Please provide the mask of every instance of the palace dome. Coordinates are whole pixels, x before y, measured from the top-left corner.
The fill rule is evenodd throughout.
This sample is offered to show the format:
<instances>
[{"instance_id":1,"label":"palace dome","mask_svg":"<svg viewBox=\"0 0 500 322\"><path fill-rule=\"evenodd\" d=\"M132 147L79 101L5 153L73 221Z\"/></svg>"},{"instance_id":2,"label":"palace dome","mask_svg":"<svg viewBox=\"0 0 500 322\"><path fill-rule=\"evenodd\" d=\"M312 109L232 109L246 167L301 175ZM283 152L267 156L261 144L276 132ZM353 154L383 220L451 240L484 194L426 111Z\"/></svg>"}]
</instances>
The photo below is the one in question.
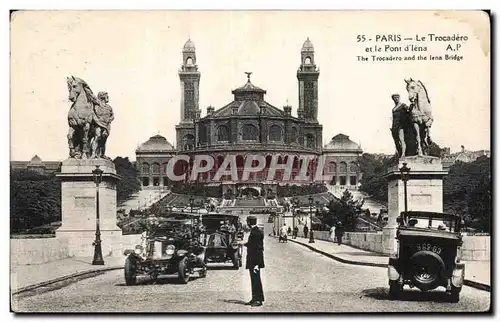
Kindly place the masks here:
<instances>
[{"instance_id":1,"label":"palace dome","mask_svg":"<svg viewBox=\"0 0 500 322\"><path fill-rule=\"evenodd\" d=\"M41 158L37 155L36 155L30 160L29 165L32 166L37 166L42 165L42 162Z\"/></svg>"},{"instance_id":2,"label":"palace dome","mask_svg":"<svg viewBox=\"0 0 500 322\"><path fill-rule=\"evenodd\" d=\"M174 146L170 143L168 141L166 138L160 135L156 135L154 136L149 138L149 140L143 143L137 148L136 152L149 152L170 151L175 150Z\"/></svg>"},{"instance_id":3,"label":"palace dome","mask_svg":"<svg viewBox=\"0 0 500 322\"><path fill-rule=\"evenodd\" d=\"M357 144L349 139L349 136L342 134L337 134L337 135L333 137L329 143L324 146L323 150L326 151L342 151L357 152L361 153L362 151L361 147Z\"/></svg>"}]
</instances>

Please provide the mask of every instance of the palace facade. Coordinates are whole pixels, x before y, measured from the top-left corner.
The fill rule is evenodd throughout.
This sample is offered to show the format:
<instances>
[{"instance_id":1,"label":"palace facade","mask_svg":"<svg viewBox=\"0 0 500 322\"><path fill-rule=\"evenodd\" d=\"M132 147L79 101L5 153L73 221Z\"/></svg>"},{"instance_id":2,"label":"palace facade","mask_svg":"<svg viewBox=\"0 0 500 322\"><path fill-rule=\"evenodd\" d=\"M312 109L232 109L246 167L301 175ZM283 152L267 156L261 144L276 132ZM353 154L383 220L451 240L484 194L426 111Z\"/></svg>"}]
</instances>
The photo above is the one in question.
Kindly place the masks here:
<instances>
[{"instance_id":1,"label":"palace facade","mask_svg":"<svg viewBox=\"0 0 500 322\"><path fill-rule=\"evenodd\" d=\"M279 108L266 101L266 90L251 83L251 73L247 73L247 79L244 85L232 90L233 97L232 101L219 108L208 106L205 115L201 116L199 104L199 90L201 74L198 68L194 43L189 39L185 44L182 51L182 63L179 73L181 92L180 102L181 118L176 127L176 145L172 144L163 136L155 135L136 149L136 164L140 172L142 187L166 186L170 183L167 174L170 159L179 154L192 156L201 155L210 155L214 161L214 166L210 172L200 174L196 181L212 185L223 185L224 189L240 190L246 188L275 190L276 185L282 183L283 170L277 170L273 180L267 182L267 174L274 155L280 164L292 163L292 179L298 175L305 159L311 159L306 171L307 180L285 182L289 184L301 184L313 182L318 164L318 157L325 155L328 163L324 166L324 174L334 175L330 183L343 186L358 186L360 175L357 159L362 152L360 146L350 140L348 136L341 134L334 136L330 142L323 147L323 127L318 121L318 80L320 74L315 61L313 44L308 38L303 44L300 54L300 65L297 72L299 104L295 117L292 112L292 107L287 105ZM262 155L266 162L264 169L251 175L245 182L241 182L241 176L247 155ZM215 174L228 156L235 156L238 172L238 180L225 175L214 182ZM176 162L174 173L190 173L192 162Z\"/></svg>"}]
</instances>

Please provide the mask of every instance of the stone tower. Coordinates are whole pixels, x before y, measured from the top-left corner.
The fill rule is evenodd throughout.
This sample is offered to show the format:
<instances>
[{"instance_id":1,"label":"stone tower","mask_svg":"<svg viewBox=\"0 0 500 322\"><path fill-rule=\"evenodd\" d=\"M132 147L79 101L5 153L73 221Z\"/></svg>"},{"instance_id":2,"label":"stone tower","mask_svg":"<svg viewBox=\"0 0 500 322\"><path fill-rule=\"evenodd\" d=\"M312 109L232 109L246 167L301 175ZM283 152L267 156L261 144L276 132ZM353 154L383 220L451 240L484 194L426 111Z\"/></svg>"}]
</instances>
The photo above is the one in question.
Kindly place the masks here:
<instances>
[{"instance_id":1,"label":"stone tower","mask_svg":"<svg viewBox=\"0 0 500 322\"><path fill-rule=\"evenodd\" d=\"M183 60L181 68L179 71L179 75L181 87L181 122L191 122L195 119L196 113L199 109L199 91L200 73L196 64L196 52L194 43L189 38L182 49L183 56Z\"/></svg>"},{"instance_id":2,"label":"stone tower","mask_svg":"<svg viewBox=\"0 0 500 322\"><path fill-rule=\"evenodd\" d=\"M301 52L301 64L297 73L297 77L299 85L299 100L298 115L303 117L306 121L317 123L318 105L318 85L319 71L316 67L314 57L314 48L312 42L307 38L302 47Z\"/></svg>"}]
</instances>

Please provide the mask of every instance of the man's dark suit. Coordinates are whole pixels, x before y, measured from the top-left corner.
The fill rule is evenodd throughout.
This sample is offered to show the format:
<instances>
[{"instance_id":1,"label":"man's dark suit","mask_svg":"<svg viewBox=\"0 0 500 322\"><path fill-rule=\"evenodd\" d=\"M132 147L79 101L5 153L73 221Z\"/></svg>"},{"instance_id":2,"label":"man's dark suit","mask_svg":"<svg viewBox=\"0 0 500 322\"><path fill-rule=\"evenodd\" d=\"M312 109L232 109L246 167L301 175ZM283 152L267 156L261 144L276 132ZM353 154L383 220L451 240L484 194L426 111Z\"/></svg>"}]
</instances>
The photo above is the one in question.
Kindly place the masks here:
<instances>
[{"instance_id":1,"label":"man's dark suit","mask_svg":"<svg viewBox=\"0 0 500 322\"><path fill-rule=\"evenodd\" d=\"M252 289L252 301L257 301L264 302L264 297L260 275L260 269L255 272L253 267L257 266L260 268L265 268L264 262L263 249L264 251L263 240L264 236L262 231L255 225L251 230L247 243L244 245L247 247L246 268L250 270L250 274Z\"/></svg>"}]
</instances>

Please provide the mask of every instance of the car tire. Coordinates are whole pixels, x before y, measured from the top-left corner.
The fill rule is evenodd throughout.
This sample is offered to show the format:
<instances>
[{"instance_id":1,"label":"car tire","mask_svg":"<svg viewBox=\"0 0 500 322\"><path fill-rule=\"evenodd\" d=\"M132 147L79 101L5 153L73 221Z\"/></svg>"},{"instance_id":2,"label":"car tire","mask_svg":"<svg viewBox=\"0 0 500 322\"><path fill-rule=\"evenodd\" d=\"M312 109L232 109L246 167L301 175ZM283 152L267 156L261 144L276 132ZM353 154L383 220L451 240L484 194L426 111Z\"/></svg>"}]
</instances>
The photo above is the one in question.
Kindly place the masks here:
<instances>
[{"instance_id":1,"label":"car tire","mask_svg":"<svg viewBox=\"0 0 500 322\"><path fill-rule=\"evenodd\" d=\"M204 267L199 271L199 274L200 278L205 278L207 275L207 269L208 268Z\"/></svg>"},{"instance_id":2,"label":"car tire","mask_svg":"<svg viewBox=\"0 0 500 322\"><path fill-rule=\"evenodd\" d=\"M233 253L232 261L233 265L234 270L235 269L239 269L240 265L239 264L240 260L239 255L239 251L237 250L236 249Z\"/></svg>"},{"instance_id":3,"label":"car tire","mask_svg":"<svg viewBox=\"0 0 500 322\"><path fill-rule=\"evenodd\" d=\"M449 302L454 303L458 303L460 298L461 287L456 287L452 286L452 288L449 294L448 293Z\"/></svg>"},{"instance_id":4,"label":"car tire","mask_svg":"<svg viewBox=\"0 0 500 322\"><path fill-rule=\"evenodd\" d=\"M190 278L190 270L188 266L188 261L187 257L184 257L183 259L179 261L178 268L178 275L179 281L183 284L187 284Z\"/></svg>"},{"instance_id":5,"label":"car tire","mask_svg":"<svg viewBox=\"0 0 500 322\"><path fill-rule=\"evenodd\" d=\"M403 285L398 283L398 281L389 281L389 297L392 299L398 299L401 295L403 291Z\"/></svg>"},{"instance_id":6,"label":"car tire","mask_svg":"<svg viewBox=\"0 0 500 322\"><path fill-rule=\"evenodd\" d=\"M128 257L125 262L124 272L126 285L128 286L135 285L136 283L137 277L136 268L136 264L135 260Z\"/></svg>"},{"instance_id":7,"label":"car tire","mask_svg":"<svg viewBox=\"0 0 500 322\"><path fill-rule=\"evenodd\" d=\"M440 256L432 252L428 251L419 251L411 256L410 260L410 264L412 267L412 278L415 282L416 286L422 291L428 291L434 289L439 286L440 279L445 266L443 261Z\"/></svg>"}]
</instances>

